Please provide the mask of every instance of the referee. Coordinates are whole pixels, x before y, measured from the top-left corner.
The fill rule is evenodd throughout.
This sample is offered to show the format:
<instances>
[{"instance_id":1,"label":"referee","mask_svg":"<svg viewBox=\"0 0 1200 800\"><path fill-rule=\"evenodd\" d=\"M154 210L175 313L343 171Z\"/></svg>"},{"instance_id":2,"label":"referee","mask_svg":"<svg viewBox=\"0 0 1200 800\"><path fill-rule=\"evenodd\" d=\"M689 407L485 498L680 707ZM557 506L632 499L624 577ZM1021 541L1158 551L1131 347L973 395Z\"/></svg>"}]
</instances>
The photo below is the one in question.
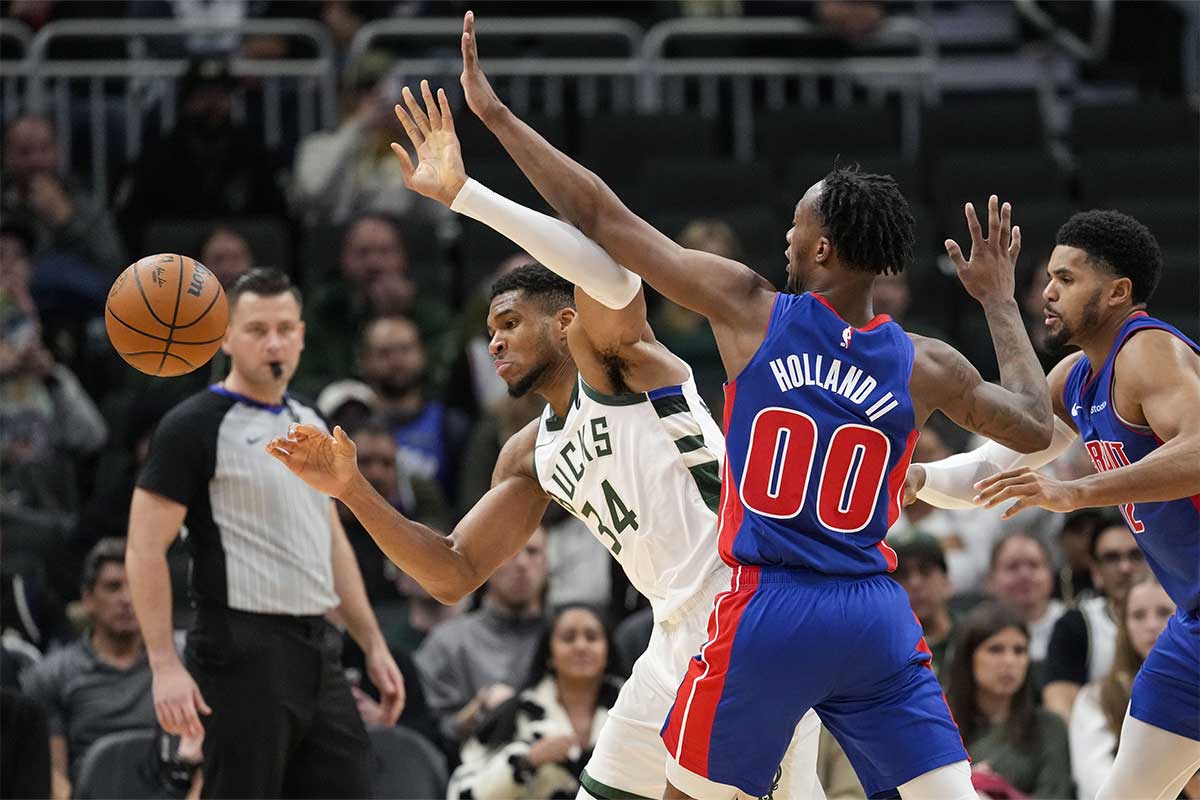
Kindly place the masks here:
<instances>
[{"instance_id":1,"label":"referee","mask_svg":"<svg viewBox=\"0 0 1200 800\"><path fill-rule=\"evenodd\" d=\"M158 721L167 733L204 737L204 797L369 797L369 742L339 662L340 651L326 616L339 617L364 651L369 678L380 690L388 724L394 724L403 704L403 682L367 600L356 559L330 499L309 487L264 452L265 441L285 434L292 423L322 424L316 412L285 393L305 344L299 292L281 272L259 269L242 276L228 292L230 323L222 346L231 363L229 377L177 405L159 424L132 500L126 561L128 578L153 673L153 694ZM184 524L193 562L191 589L198 610L181 663L172 642L171 589L165 552Z\"/></svg>"}]
</instances>

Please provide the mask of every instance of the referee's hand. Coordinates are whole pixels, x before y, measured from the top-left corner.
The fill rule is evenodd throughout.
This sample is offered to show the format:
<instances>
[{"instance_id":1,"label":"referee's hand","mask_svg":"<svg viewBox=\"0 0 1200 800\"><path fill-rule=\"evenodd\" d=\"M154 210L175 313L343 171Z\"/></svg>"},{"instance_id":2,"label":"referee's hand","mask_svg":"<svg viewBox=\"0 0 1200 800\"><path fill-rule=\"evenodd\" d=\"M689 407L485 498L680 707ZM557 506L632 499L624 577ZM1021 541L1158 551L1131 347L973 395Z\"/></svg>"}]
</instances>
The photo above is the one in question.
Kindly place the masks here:
<instances>
[{"instance_id":1,"label":"referee's hand","mask_svg":"<svg viewBox=\"0 0 1200 800\"><path fill-rule=\"evenodd\" d=\"M177 659L153 670L153 696L158 723L166 733L179 736L202 737L205 732L198 714L212 714L194 680L183 665Z\"/></svg>"},{"instance_id":2,"label":"referee's hand","mask_svg":"<svg viewBox=\"0 0 1200 800\"><path fill-rule=\"evenodd\" d=\"M266 444L267 452L313 488L335 498L345 491L359 474L356 453L356 446L339 425L335 427L331 435L314 426L305 424L296 424L291 427L287 436L274 438Z\"/></svg>"}]
</instances>

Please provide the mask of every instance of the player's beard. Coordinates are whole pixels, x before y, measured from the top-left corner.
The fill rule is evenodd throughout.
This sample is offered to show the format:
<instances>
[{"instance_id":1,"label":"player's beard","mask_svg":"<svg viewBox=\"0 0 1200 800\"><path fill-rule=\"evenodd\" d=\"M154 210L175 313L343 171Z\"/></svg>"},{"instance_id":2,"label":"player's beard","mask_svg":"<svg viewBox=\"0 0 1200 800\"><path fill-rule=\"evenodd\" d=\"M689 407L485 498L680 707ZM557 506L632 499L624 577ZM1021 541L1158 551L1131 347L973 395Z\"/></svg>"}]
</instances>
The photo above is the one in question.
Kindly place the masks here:
<instances>
[{"instance_id":1,"label":"player's beard","mask_svg":"<svg viewBox=\"0 0 1200 800\"><path fill-rule=\"evenodd\" d=\"M545 361L534 367L523 377L514 384L508 385L508 393L510 397L517 398L522 397L532 390L550 368L550 361Z\"/></svg>"},{"instance_id":2,"label":"player's beard","mask_svg":"<svg viewBox=\"0 0 1200 800\"><path fill-rule=\"evenodd\" d=\"M1047 348L1051 353L1061 354L1081 331L1085 334L1097 326L1100 320L1100 307L1101 289L1097 288L1085 304L1081 312L1079 324L1075 326L1069 325L1064 317L1059 317L1060 324L1057 332L1048 332L1045 342Z\"/></svg>"}]
</instances>

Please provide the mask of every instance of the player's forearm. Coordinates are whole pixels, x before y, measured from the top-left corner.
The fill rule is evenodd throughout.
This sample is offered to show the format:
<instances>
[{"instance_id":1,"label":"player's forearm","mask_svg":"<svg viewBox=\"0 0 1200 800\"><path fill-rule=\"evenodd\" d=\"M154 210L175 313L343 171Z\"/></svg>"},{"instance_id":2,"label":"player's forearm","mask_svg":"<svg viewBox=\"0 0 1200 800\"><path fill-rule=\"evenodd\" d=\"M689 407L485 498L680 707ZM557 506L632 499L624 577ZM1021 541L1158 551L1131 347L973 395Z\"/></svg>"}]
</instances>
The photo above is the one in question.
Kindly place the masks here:
<instances>
[{"instance_id":1,"label":"player's forearm","mask_svg":"<svg viewBox=\"0 0 1200 800\"><path fill-rule=\"evenodd\" d=\"M152 669L178 658L173 638L171 581L166 554L153 543L142 542L135 531L131 531L126 553L126 568L132 601Z\"/></svg>"},{"instance_id":2,"label":"player's forearm","mask_svg":"<svg viewBox=\"0 0 1200 800\"><path fill-rule=\"evenodd\" d=\"M984 304L984 311L997 356L1002 386L1011 395L1010 408L1013 424L1007 443L1022 452L1036 452L1049 446L1053 435L1053 410L1046 377L1026 330L1015 299L1007 298L1000 301Z\"/></svg>"},{"instance_id":3,"label":"player's forearm","mask_svg":"<svg viewBox=\"0 0 1200 800\"><path fill-rule=\"evenodd\" d=\"M405 518L360 476L355 483L339 498L353 513L387 557L399 568L414 579L439 602L450 604L457 602L479 586L483 579L476 576L466 558L454 548L452 539L428 527Z\"/></svg>"},{"instance_id":4,"label":"player's forearm","mask_svg":"<svg viewBox=\"0 0 1200 800\"><path fill-rule=\"evenodd\" d=\"M1163 502L1200 495L1200 433L1179 435L1135 463L1075 480L1068 484L1074 491L1073 503L1077 508L1121 505L1129 503Z\"/></svg>"}]
</instances>

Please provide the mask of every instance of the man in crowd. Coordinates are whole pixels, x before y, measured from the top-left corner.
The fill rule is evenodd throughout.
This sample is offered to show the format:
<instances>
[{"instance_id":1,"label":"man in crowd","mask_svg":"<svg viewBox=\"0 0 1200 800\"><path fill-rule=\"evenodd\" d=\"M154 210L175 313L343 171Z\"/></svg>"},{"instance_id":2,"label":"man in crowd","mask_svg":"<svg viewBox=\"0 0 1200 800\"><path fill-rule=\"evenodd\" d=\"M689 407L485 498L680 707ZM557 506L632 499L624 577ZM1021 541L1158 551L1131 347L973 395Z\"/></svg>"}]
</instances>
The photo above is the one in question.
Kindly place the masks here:
<instances>
[{"instance_id":1,"label":"man in crowd","mask_svg":"<svg viewBox=\"0 0 1200 800\"><path fill-rule=\"evenodd\" d=\"M496 569L485 585L482 604L478 610L446 622L433 629L416 653L415 660L421 670L429 704L438 720L443 735L451 742L462 742L471 734L490 711L513 695L529 671L537 642L544 629L542 601L546 579L545 533L539 528L516 555Z\"/></svg>"},{"instance_id":2,"label":"man in crowd","mask_svg":"<svg viewBox=\"0 0 1200 800\"><path fill-rule=\"evenodd\" d=\"M24 690L44 705L49 719L53 790L54 798L69 798L83 755L96 740L109 733L154 727L155 715L151 684L151 671L131 599L125 565L125 539L107 538L96 544L85 559L81 581L82 604L89 622L89 630L72 645L54 652L24 675Z\"/></svg>"}]
</instances>

